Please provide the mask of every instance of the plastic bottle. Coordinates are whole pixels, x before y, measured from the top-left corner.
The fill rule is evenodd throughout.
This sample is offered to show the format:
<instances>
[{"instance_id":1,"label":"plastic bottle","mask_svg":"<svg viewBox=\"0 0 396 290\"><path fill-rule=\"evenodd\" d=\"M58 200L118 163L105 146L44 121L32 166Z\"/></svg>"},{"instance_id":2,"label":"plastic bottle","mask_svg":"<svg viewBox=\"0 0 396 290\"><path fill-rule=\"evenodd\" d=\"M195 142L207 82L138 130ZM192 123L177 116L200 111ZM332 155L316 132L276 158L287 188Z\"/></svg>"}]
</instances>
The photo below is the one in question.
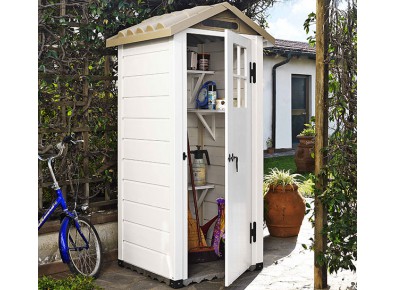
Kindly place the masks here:
<instances>
[{"instance_id":1,"label":"plastic bottle","mask_svg":"<svg viewBox=\"0 0 396 290\"><path fill-rule=\"evenodd\" d=\"M208 88L208 109L211 110L216 110L216 97L217 99L216 85L209 85Z\"/></svg>"}]
</instances>

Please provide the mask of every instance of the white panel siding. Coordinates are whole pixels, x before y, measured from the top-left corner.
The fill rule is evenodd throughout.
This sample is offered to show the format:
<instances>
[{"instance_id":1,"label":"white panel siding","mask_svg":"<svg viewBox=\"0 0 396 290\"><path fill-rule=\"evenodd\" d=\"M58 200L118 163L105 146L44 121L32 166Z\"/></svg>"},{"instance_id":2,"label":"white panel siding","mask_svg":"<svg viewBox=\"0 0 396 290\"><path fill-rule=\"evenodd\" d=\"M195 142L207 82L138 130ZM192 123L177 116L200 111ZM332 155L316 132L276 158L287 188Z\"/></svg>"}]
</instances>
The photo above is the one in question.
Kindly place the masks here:
<instances>
[{"instance_id":1,"label":"white panel siding","mask_svg":"<svg viewBox=\"0 0 396 290\"><path fill-rule=\"evenodd\" d=\"M172 157L174 135L172 118L174 101L170 95L171 71L170 48L168 38L136 44L126 45L120 48L122 52L120 60L119 83L119 121L122 125L119 131L119 201L121 199L119 223L122 224L120 237L121 253L120 259L128 263L171 279L172 266L170 268L171 236L170 238L171 220L170 216L172 179L170 173L174 165Z\"/></svg>"},{"instance_id":2,"label":"white panel siding","mask_svg":"<svg viewBox=\"0 0 396 290\"><path fill-rule=\"evenodd\" d=\"M123 166L122 170L124 171L124 180L128 180L147 183L152 184L166 186L170 186L169 174L170 166L167 164L154 163L150 162L146 162L131 160L122 160Z\"/></svg>"},{"instance_id":3,"label":"white panel siding","mask_svg":"<svg viewBox=\"0 0 396 290\"><path fill-rule=\"evenodd\" d=\"M170 141L171 137L170 130L170 121L166 119L123 119L124 127L123 138L139 139L159 141ZM147 152L141 152L144 154Z\"/></svg>"},{"instance_id":4,"label":"white panel siding","mask_svg":"<svg viewBox=\"0 0 396 290\"><path fill-rule=\"evenodd\" d=\"M125 139L123 141L125 145L123 153L122 158L133 160L154 162L159 163L164 163L169 164L170 160L168 153L170 149L170 143L166 141L137 140L135 139ZM141 152L146 152L143 156Z\"/></svg>"},{"instance_id":5,"label":"white panel siding","mask_svg":"<svg viewBox=\"0 0 396 290\"><path fill-rule=\"evenodd\" d=\"M146 227L135 223L125 222L124 229L125 229L125 233L124 237L126 241L133 244L153 250L159 252L166 255L169 251L169 233L152 229L153 228ZM139 235L135 234L139 232Z\"/></svg>"},{"instance_id":6,"label":"white panel siding","mask_svg":"<svg viewBox=\"0 0 396 290\"><path fill-rule=\"evenodd\" d=\"M169 50L163 50L165 51L154 52L136 55L124 56L123 60L125 68L124 72L126 76L151 75L151 74L168 73L169 71Z\"/></svg>"},{"instance_id":7,"label":"white panel siding","mask_svg":"<svg viewBox=\"0 0 396 290\"><path fill-rule=\"evenodd\" d=\"M123 80L124 84L124 97L133 97L156 96L165 96L169 95L169 73L160 73L162 74L157 74L138 76L124 76Z\"/></svg>"},{"instance_id":8,"label":"white panel siding","mask_svg":"<svg viewBox=\"0 0 396 290\"><path fill-rule=\"evenodd\" d=\"M159 97L144 97L126 98L124 101L124 105L122 109L124 116L132 116L135 118L169 118L170 114L169 97L157 96Z\"/></svg>"},{"instance_id":9,"label":"white panel siding","mask_svg":"<svg viewBox=\"0 0 396 290\"><path fill-rule=\"evenodd\" d=\"M149 269L149 271L162 276L167 277L171 275L169 266L170 262L170 257L167 255L136 245L132 243L126 242L122 242L123 246L124 256L133 257L133 262L127 262L144 269Z\"/></svg>"},{"instance_id":10,"label":"white panel siding","mask_svg":"<svg viewBox=\"0 0 396 290\"><path fill-rule=\"evenodd\" d=\"M123 56L138 55L140 55L155 52L160 52L164 50L169 50L169 44L167 40L161 39L156 39L158 40L154 40L131 44L124 45L124 51Z\"/></svg>"},{"instance_id":11,"label":"white panel siding","mask_svg":"<svg viewBox=\"0 0 396 290\"><path fill-rule=\"evenodd\" d=\"M123 205L124 218L123 222L127 221L131 222L154 229L166 232L169 232L169 210L158 208L124 200ZM140 234L142 233L136 232L134 234ZM125 232L124 235L125 238Z\"/></svg>"},{"instance_id":12,"label":"white panel siding","mask_svg":"<svg viewBox=\"0 0 396 290\"><path fill-rule=\"evenodd\" d=\"M126 200L143 204L154 206L160 208L169 209L169 198L170 192L169 187L138 182L134 181L124 180L123 182L124 188L124 192L123 196L124 200Z\"/></svg>"},{"instance_id":13,"label":"white panel siding","mask_svg":"<svg viewBox=\"0 0 396 290\"><path fill-rule=\"evenodd\" d=\"M225 175L225 170L224 166L220 166L212 165L206 167L206 179L208 183L218 184L220 185L224 185Z\"/></svg>"}]
</instances>

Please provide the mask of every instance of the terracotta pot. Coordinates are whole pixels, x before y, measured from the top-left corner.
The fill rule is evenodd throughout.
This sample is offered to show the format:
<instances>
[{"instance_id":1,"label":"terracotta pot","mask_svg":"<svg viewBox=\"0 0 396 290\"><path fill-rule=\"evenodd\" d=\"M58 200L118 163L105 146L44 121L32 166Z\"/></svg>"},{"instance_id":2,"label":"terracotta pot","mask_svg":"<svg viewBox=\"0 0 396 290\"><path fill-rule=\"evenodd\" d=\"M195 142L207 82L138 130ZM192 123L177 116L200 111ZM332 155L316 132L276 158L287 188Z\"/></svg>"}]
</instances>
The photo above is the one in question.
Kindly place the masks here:
<instances>
[{"instance_id":1,"label":"terracotta pot","mask_svg":"<svg viewBox=\"0 0 396 290\"><path fill-rule=\"evenodd\" d=\"M266 204L265 219L270 235L276 237L289 237L298 236L305 213L305 200L297 190L297 185L288 185L284 187L280 186L275 187L271 185L268 192L264 198L264 203Z\"/></svg>"},{"instance_id":2,"label":"terracotta pot","mask_svg":"<svg viewBox=\"0 0 396 290\"><path fill-rule=\"evenodd\" d=\"M274 147L270 147L266 150L268 150L268 154L273 154L275 150Z\"/></svg>"},{"instance_id":3,"label":"terracotta pot","mask_svg":"<svg viewBox=\"0 0 396 290\"><path fill-rule=\"evenodd\" d=\"M314 145L315 141L314 136L306 136L298 135L297 138L298 138L300 143L299 143L295 153L295 163L297 168L297 172L314 172L315 165L314 160L311 155L314 149Z\"/></svg>"}]
</instances>

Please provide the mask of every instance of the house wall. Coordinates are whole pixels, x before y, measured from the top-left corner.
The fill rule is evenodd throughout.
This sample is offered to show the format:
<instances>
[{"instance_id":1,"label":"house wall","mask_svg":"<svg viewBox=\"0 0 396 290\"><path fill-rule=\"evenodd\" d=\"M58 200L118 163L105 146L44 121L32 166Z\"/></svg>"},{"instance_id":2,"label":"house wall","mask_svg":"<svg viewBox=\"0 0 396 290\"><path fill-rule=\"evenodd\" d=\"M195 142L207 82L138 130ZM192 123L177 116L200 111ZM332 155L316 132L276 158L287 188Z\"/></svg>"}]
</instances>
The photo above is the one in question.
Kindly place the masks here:
<instances>
[{"instance_id":1,"label":"house wall","mask_svg":"<svg viewBox=\"0 0 396 290\"><path fill-rule=\"evenodd\" d=\"M276 128L275 145L277 149L286 148L292 148L292 141L291 110L291 79L293 74L307 75L311 76L310 87L309 117L314 116L315 106L315 83L316 73L315 60L314 60L303 57L298 58L294 57L286 64L281 66L276 69L277 77L277 83L276 84L277 88L276 119ZM264 120L263 149L267 149L266 141L268 137L272 137L272 69L274 65L286 59L285 57L264 56L264 113Z\"/></svg>"}]
</instances>

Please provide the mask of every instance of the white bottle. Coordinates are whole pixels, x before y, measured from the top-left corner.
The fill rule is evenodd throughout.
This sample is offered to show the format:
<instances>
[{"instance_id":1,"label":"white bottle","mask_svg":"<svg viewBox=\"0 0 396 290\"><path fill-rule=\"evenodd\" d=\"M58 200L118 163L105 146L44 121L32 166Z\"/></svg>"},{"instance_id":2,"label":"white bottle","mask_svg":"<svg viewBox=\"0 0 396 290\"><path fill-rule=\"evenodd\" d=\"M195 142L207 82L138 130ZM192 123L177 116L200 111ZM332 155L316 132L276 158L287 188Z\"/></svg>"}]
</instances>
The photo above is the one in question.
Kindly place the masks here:
<instances>
[{"instance_id":1,"label":"white bottle","mask_svg":"<svg viewBox=\"0 0 396 290\"><path fill-rule=\"evenodd\" d=\"M208 109L211 110L216 110L216 97L217 99L216 85L209 85L208 88Z\"/></svg>"}]
</instances>

